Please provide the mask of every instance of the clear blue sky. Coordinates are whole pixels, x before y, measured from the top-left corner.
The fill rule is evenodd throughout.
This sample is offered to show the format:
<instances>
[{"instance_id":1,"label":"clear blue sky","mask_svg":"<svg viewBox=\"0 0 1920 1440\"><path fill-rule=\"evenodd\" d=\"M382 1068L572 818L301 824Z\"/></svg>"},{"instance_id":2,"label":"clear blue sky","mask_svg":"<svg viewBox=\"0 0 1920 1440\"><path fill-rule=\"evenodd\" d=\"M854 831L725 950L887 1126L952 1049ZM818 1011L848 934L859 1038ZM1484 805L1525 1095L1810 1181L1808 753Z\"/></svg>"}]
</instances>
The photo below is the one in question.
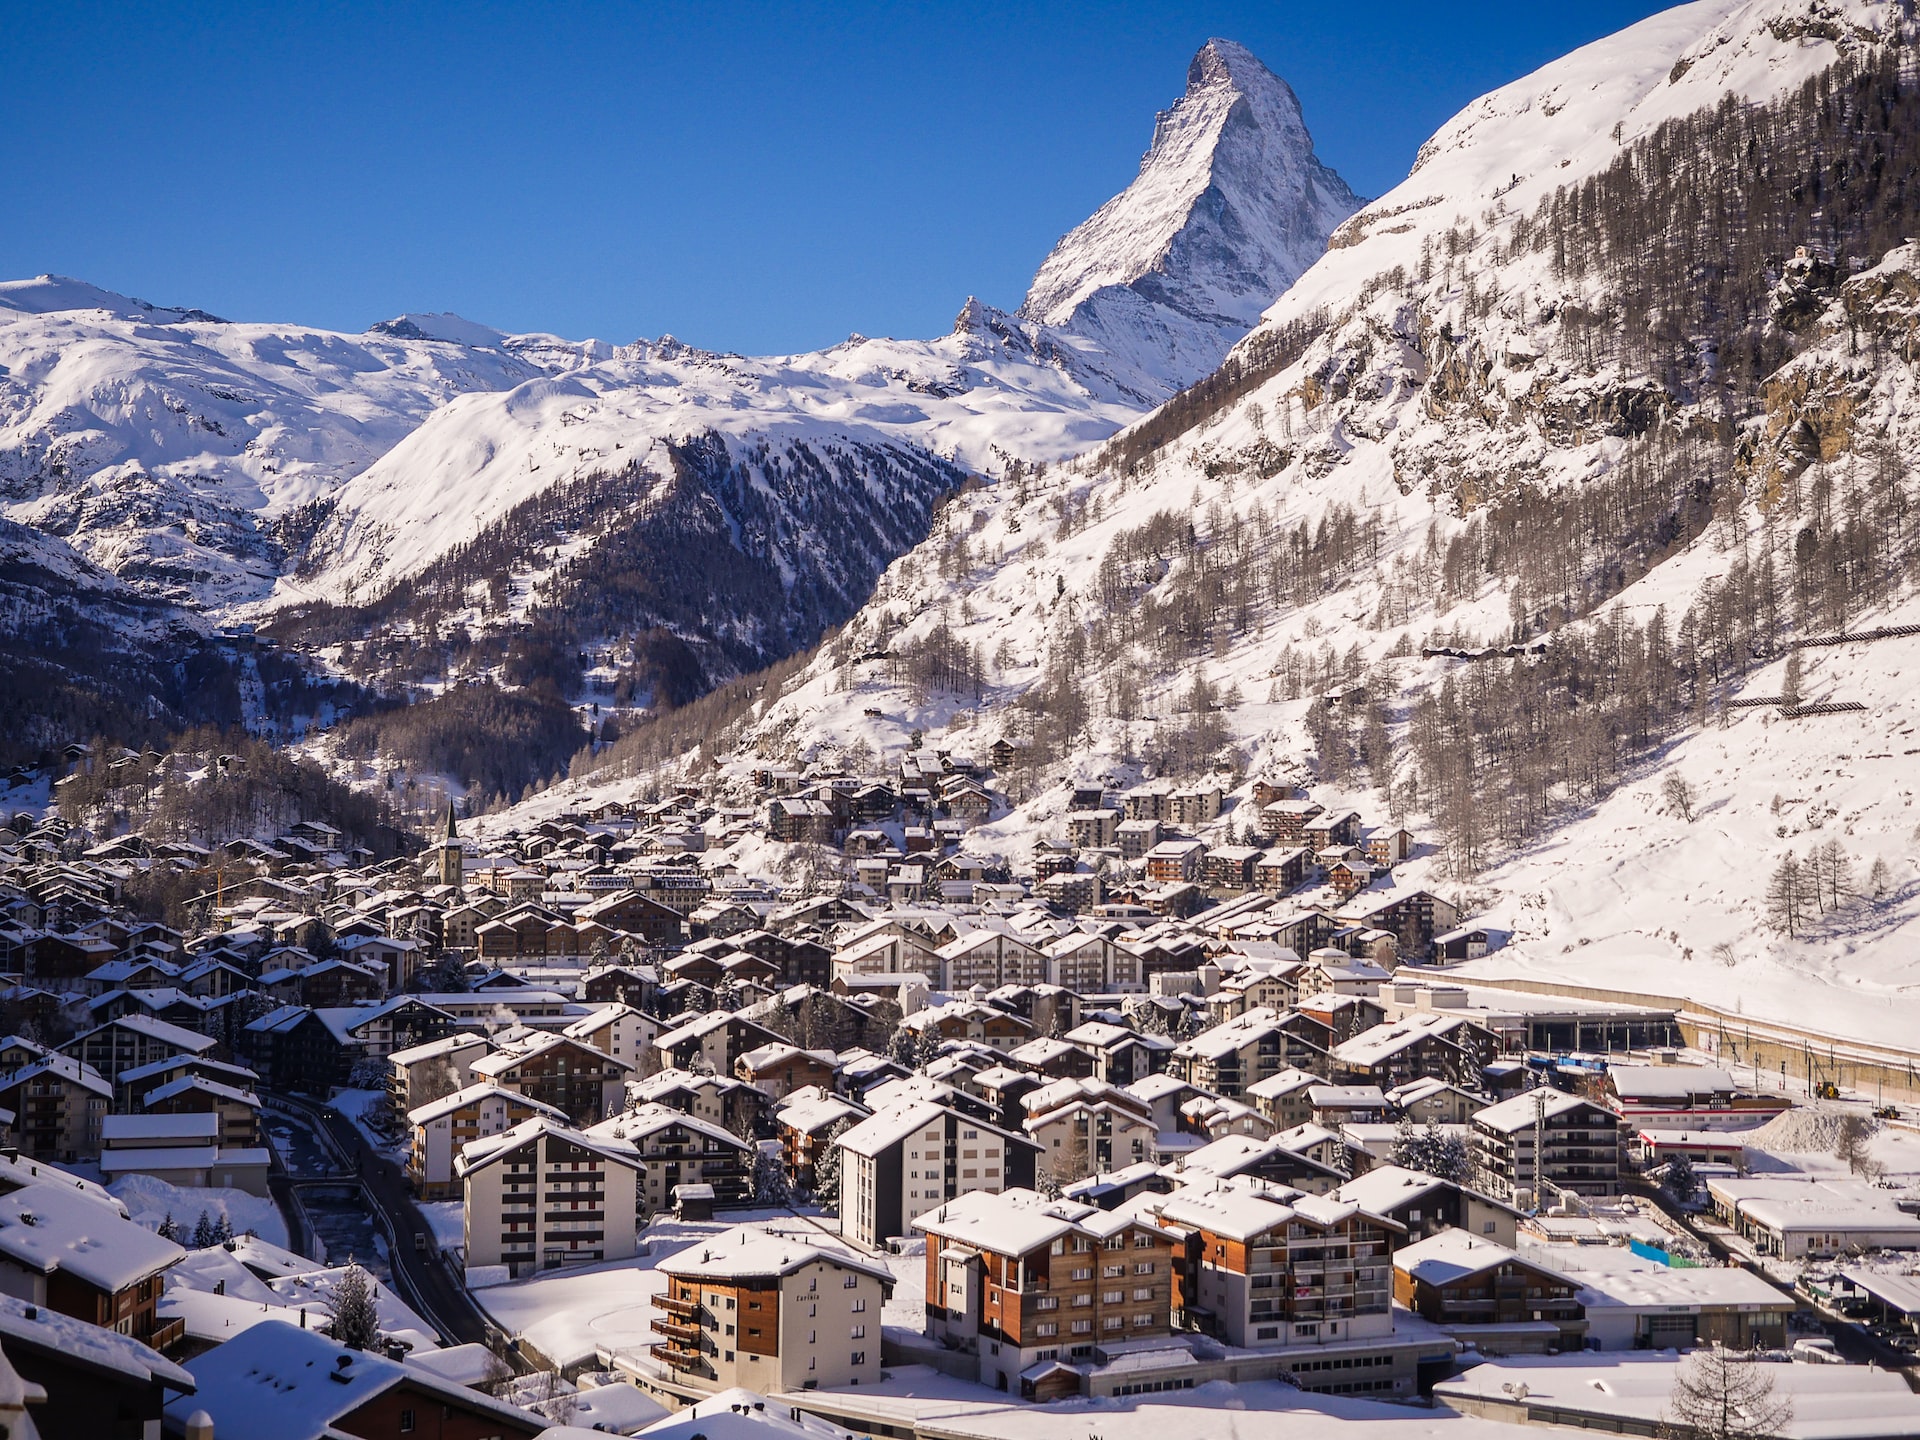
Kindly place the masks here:
<instances>
[{"instance_id":1,"label":"clear blue sky","mask_svg":"<svg viewBox=\"0 0 1920 1440\"><path fill-rule=\"evenodd\" d=\"M670 332L699 345L759 354L828 345L850 333L924 335L943 331L968 293L1011 308L1053 241L1131 179L1157 111L1179 96L1190 54L1212 34L1242 41L1296 88L1321 155L1368 197L1397 183L1425 136L1473 96L1662 7L1653 3L1280 4L1264 3L682 5L624 4L10 6L0 53L0 133L7 135L0 277L68 273L160 303L199 306L232 318L287 320L353 330L403 310L452 310L501 327L621 340Z\"/></svg>"}]
</instances>

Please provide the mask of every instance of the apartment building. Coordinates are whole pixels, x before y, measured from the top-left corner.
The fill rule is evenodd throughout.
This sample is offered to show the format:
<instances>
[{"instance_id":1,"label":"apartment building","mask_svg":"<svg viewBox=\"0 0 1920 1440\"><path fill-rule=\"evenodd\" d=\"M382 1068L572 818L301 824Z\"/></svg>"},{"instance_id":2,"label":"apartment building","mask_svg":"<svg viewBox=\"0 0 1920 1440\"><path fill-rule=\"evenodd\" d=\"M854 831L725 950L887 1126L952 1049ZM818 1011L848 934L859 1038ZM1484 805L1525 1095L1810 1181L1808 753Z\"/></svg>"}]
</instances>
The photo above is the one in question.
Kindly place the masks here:
<instances>
[{"instance_id":1,"label":"apartment building","mask_svg":"<svg viewBox=\"0 0 1920 1440\"><path fill-rule=\"evenodd\" d=\"M632 1144L580 1131L543 1115L462 1147L454 1170L464 1190L465 1254L468 1269L504 1265L514 1279L541 1270L629 1257L636 1253L636 1205L641 1163Z\"/></svg>"},{"instance_id":2,"label":"apartment building","mask_svg":"<svg viewBox=\"0 0 1920 1440\"><path fill-rule=\"evenodd\" d=\"M966 1193L1032 1187L1038 1146L1025 1137L993 1126L936 1101L916 1099L885 1107L842 1134L837 1143L841 1154L841 1219L843 1232L865 1245L879 1245L889 1238L906 1235L916 1217Z\"/></svg>"},{"instance_id":3,"label":"apartment building","mask_svg":"<svg viewBox=\"0 0 1920 1440\"><path fill-rule=\"evenodd\" d=\"M407 1112L411 1135L407 1176L417 1195L431 1201L459 1195L463 1189L455 1171L456 1161L468 1143L497 1135L541 1115L565 1125L570 1118L561 1110L499 1086L485 1083L462 1089L430 1101Z\"/></svg>"},{"instance_id":4,"label":"apartment building","mask_svg":"<svg viewBox=\"0 0 1920 1440\"><path fill-rule=\"evenodd\" d=\"M397 1108L404 1114L472 1085L472 1064L492 1052L492 1045L484 1036L462 1031L395 1052L388 1057L389 1085Z\"/></svg>"},{"instance_id":5,"label":"apartment building","mask_svg":"<svg viewBox=\"0 0 1920 1440\"><path fill-rule=\"evenodd\" d=\"M626 1076L634 1069L632 1061L620 1059L584 1041L561 1034L529 1031L510 1040L502 1039L496 1052L471 1063L473 1082L497 1085L564 1112L576 1124L587 1127L623 1106Z\"/></svg>"},{"instance_id":6,"label":"apartment building","mask_svg":"<svg viewBox=\"0 0 1920 1440\"><path fill-rule=\"evenodd\" d=\"M1038 984L1048 980L1048 958L1043 950L1013 935L997 930L978 930L962 936L939 948L942 988L952 992L965 992L978 985L990 991L1008 984Z\"/></svg>"},{"instance_id":7,"label":"apartment building","mask_svg":"<svg viewBox=\"0 0 1920 1440\"><path fill-rule=\"evenodd\" d=\"M763 1394L877 1382L881 1365L881 1310L895 1283L886 1266L813 1227L782 1232L761 1226L741 1226L689 1246L658 1264L667 1286L655 1295L652 1329L662 1337L651 1351L683 1383L709 1392L741 1387Z\"/></svg>"},{"instance_id":8,"label":"apartment building","mask_svg":"<svg viewBox=\"0 0 1920 1440\"><path fill-rule=\"evenodd\" d=\"M1026 1094L1022 1102L1026 1115L1022 1128L1038 1147L1040 1161L1056 1181L1063 1182L1157 1159L1157 1132L1151 1106L1145 1101L1105 1082L1091 1079L1061 1079Z\"/></svg>"},{"instance_id":9,"label":"apartment building","mask_svg":"<svg viewBox=\"0 0 1920 1440\"><path fill-rule=\"evenodd\" d=\"M648 1104L608 1118L587 1132L596 1138L631 1148L643 1169L638 1195L649 1212L658 1212L674 1205L676 1189L683 1184L711 1186L716 1204L736 1204L746 1199L752 1152L750 1145L722 1126L661 1104Z\"/></svg>"},{"instance_id":10,"label":"apartment building","mask_svg":"<svg viewBox=\"0 0 1920 1440\"><path fill-rule=\"evenodd\" d=\"M103 1121L111 1109L115 1087L87 1064L63 1054L51 1053L11 1073L0 1084L0 1107L12 1113L14 1136L21 1152L30 1158L71 1164L97 1157L101 1150Z\"/></svg>"},{"instance_id":11,"label":"apartment building","mask_svg":"<svg viewBox=\"0 0 1920 1440\"><path fill-rule=\"evenodd\" d=\"M959 1196L913 1222L926 1236L926 1335L976 1358L980 1383L1037 1399L1027 1371L1050 1360L1085 1360L1098 1348L1169 1335L1173 1327L1174 1275L1179 1238L1148 1220L1067 1200L1048 1200L1028 1188L996 1195L979 1192Z\"/></svg>"},{"instance_id":12,"label":"apartment building","mask_svg":"<svg viewBox=\"0 0 1920 1440\"><path fill-rule=\"evenodd\" d=\"M1477 1187L1496 1199L1528 1210L1549 1200L1554 1191L1565 1191L1592 1197L1618 1194L1621 1134L1618 1117L1597 1103L1550 1088L1540 1088L1478 1111L1470 1122Z\"/></svg>"},{"instance_id":13,"label":"apartment building","mask_svg":"<svg viewBox=\"0 0 1920 1440\"><path fill-rule=\"evenodd\" d=\"M1302 1069L1327 1074L1331 1031L1324 1023L1302 1012L1259 1006L1179 1044L1170 1054L1166 1073L1219 1095L1236 1099L1252 1086L1286 1069Z\"/></svg>"},{"instance_id":14,"label":"apartment building","mask_svg":"<svg viewBox=\"0 0 1920 1440\"><path fill-rule=\"evenodd\" d=\"M1254 1349L1320 1345L1392 1336L1392 1252L1402 1227L1357 1205L1236 1177L1178 1191L1164 1199L1147 1200L1163 1225L1186 1236L1182 1302L1189 1323L1232 1345Z\"/></svg>"}]
</instances>

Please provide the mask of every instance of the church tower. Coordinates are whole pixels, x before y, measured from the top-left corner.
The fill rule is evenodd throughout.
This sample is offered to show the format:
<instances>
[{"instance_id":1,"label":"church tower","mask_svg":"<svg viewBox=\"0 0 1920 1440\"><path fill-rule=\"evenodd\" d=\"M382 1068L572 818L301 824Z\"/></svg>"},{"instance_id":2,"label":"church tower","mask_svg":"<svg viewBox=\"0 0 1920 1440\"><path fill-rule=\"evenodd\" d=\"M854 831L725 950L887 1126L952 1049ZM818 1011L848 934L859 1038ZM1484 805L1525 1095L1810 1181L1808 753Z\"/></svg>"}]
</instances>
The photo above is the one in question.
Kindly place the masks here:
<instances>
[{"instance_id":1,"label":"church tower","mask_svg":"<svg viewBox=\"0 0 1920 1440\"><path fill-rule=\"evenodd\" d=\"M464 875L464 852L458 837L454 806L450 801L443 836L436 852L439 883L458 889L462 887Z\"/></svg>"}]
</instances>

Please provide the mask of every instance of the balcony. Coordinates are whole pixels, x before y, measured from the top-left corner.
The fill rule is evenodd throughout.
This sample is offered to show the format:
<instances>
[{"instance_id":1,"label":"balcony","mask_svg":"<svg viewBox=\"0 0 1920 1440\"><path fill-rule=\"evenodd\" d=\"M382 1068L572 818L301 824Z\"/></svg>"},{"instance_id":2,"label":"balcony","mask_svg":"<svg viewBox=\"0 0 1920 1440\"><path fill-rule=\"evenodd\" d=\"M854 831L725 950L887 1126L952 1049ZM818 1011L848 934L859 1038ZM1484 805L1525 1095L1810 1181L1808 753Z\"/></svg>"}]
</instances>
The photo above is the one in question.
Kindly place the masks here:
<instances>
[{"instance_id":1,"label":"balcony","mask_svg":"<svg viewBox=\"0 0 1920 1440\"><path fill-rule=\"evenodd\" d=\"M181 1318L174 1318L158 1324L146 1342L152 1349L164 1353L170 1348L178 1344L185 1336L185 1320Z\"/></svg>"},{"instance_id":2,"label":"balcony","mask_svg":"<svg viewBox=\"0 0 1920 1440\"><path fill-rule=\"evenodd\" d=\"M706 1368L705 1358L698 1353L684 1350L671 1341L650 1345L650 1350L654 1357L677 1371L700 1371Z\"/></svg>"},{"instance_id":3,"label":"balcony","mask_svg":"<svg viewBox=\"0 0 1920 1440\"><path fill-rule=\"evenodd\" d=\"M700 1307L698 1300L677 1298L666 1292L660 1292L653 1295L653 1305L683 1320L692 1320L698 1317Z\"/></svg>"},{"instance_id":4,"label":"balcony","mask_svg":"<svg viewBox=\"0 0 1920 1440\"><path fill-rule=\"evenodd\" d=\"M698 1351L701 1332L697 1325L657 1316L651 1319L650 1326L651 1330L694 1350Z\"/></svg>"}]
</instances>

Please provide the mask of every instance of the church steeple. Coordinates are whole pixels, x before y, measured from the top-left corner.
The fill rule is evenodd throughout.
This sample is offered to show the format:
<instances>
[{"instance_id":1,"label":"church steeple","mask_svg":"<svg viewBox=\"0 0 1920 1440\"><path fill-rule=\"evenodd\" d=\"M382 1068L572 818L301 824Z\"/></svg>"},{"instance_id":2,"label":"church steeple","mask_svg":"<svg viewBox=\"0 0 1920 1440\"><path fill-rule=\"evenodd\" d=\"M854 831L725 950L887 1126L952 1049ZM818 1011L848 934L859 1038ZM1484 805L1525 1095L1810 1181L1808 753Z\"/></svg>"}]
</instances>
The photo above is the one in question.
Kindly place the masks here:
<instances>
[{"instance_id":1,"label":"church steeple","mask_svg":"<svg viewBox=\"0 0 1920 1440\"><path fill-rule=\"evenodd\" d=\"M464 853L457 831L455 808L450 800L442 839L436 850L437 867L441 884L460 889L464 880Z\"/></svg>"}]
</instances>

